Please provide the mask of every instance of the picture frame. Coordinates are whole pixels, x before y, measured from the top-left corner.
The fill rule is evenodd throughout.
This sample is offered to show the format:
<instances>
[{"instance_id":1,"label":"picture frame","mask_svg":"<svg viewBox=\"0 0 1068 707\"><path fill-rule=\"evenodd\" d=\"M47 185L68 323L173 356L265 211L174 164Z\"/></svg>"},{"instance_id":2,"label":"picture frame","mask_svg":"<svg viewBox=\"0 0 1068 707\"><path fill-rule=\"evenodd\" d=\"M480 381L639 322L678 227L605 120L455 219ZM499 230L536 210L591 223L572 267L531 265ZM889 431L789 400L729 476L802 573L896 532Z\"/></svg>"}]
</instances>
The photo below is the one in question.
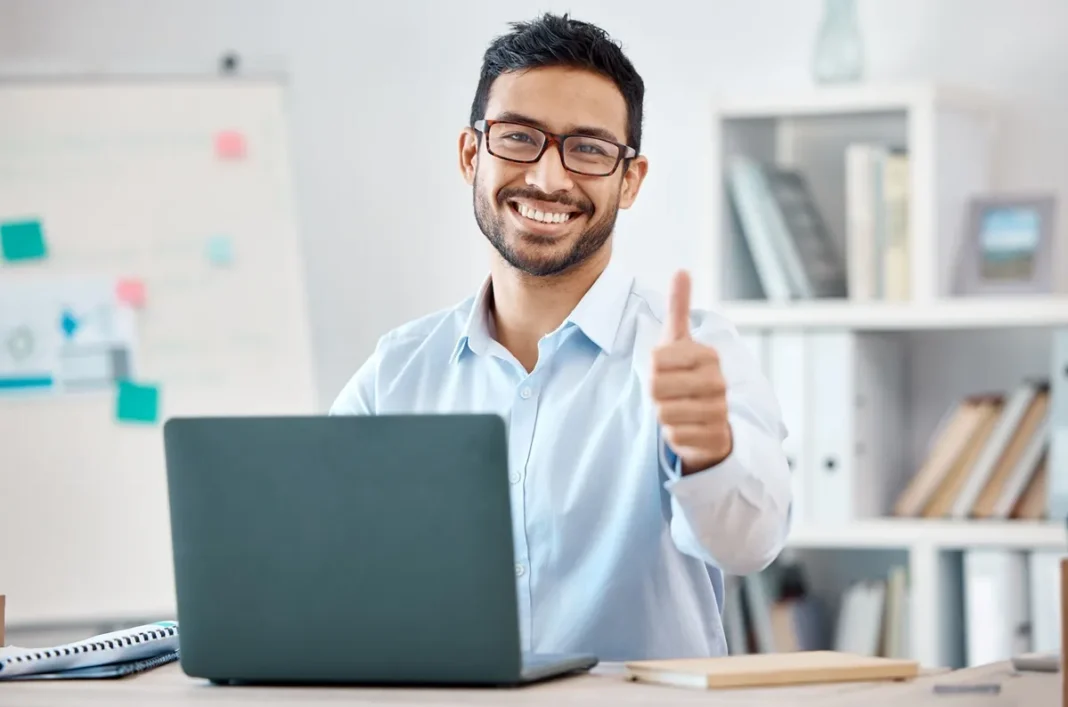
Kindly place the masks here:
<instances>
[{"instance_id":1,"label":"picture frame","mask_svg":"<svg viewBox=\"0 0 1068 707\"><path fill-rule=\"evenodd\" d=\"M969 199L965 221L965 230L959 252L956 295L1052 294L1055 290L1054 269L1056 228L1054 223L1056 199L1052 194L1031 194L1027 195L980 195Z\"/></svg>"}]
</instances>

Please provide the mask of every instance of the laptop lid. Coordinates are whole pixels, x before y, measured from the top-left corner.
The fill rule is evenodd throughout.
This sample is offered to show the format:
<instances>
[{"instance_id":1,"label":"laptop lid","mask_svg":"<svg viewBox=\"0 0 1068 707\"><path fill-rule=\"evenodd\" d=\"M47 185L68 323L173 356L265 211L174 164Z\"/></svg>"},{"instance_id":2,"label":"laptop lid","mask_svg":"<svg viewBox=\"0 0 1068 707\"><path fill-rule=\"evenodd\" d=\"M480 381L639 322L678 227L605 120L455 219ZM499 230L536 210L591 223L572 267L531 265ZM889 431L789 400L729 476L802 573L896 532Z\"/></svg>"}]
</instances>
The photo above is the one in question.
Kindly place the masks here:
<instances>
[{"instance_id":1,"label":"laptop lid","mask_svg":"<svg viewBox=\"0 0 1068 707\"><path fill-rule=\"evenodd\" d=\"M164 432L182 667L190 675L217 680L410 683L493 683L515 681L521 668L504 421L496 415L399 415L343 417L178 418L167 421Z\"/></svg>"}]
</instances>

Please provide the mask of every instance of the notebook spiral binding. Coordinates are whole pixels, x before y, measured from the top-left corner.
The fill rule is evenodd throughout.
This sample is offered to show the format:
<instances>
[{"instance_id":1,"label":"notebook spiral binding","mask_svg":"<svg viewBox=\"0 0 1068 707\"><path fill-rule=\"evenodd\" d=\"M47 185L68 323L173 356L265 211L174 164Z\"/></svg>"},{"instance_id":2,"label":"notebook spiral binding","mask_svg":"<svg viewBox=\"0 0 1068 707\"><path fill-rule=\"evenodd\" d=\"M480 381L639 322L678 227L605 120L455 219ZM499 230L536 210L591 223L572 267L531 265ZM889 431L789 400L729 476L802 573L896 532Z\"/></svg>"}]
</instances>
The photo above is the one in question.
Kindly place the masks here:
<instances>
[{"instance_id":1,"label":"notebook spiral binding","mask_svg":"<svg viewBox=\"0 0 1068 707\"><path fill-rule=\"evenodd\" d=\"M19 654L0 659L0 666L73 655L87 654L103 650L127 647L176 636L178 632L177 627L167 626L110 638L103 640L87 640L33 652Z\"/></svg>"}]
</instances>

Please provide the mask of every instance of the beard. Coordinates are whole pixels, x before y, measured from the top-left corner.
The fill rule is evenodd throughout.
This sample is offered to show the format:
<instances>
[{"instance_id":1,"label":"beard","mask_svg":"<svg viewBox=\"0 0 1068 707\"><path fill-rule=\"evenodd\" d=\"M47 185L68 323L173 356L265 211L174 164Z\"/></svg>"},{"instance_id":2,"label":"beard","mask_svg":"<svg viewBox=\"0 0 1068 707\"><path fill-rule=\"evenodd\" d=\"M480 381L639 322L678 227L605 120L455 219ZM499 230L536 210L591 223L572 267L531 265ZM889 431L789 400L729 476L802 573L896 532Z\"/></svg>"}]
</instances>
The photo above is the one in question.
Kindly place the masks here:
<instances>
[{"instance_id":1,"label":"beard","mask_svg":"<svg viewBox=\"0 0 1068 707\"><path fill-rule=\"evenodd\" d=\"M609 239L613 231L618 212L619 195L597 221L591 221L572 243L566 252L538 255L522 253L521 241L536 245L551 245L554 239L520 230L514 235L514 242L510 242L505 232L507 228L503 209L510 209L509 199L521 197L563 204L576 208L589 219L596 213L591 202L570 197L552 197L533 187L502 189L496 196L498 210L494 210L476 174L473 190L474 210L477 223L483 234L505 261L514 268L533 276L546 277L562 274L585 261L600 250Z\"/></svg>"}]
</instances>

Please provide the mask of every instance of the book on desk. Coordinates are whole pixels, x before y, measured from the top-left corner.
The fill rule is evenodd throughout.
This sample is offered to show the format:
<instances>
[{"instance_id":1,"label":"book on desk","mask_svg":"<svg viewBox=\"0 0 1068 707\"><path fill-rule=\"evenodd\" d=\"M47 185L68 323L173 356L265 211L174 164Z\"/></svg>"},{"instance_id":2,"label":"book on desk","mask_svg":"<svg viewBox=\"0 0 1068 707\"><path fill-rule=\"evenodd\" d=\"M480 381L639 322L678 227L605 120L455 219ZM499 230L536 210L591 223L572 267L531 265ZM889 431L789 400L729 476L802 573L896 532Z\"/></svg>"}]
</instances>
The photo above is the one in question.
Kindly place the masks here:
<instances>
[{"instance_id":1,"label":"book on desk","mask_svg":"<svg viewBox=\"0 0 1068 707\"><path fill-rule=\"evenodd\" d=\"M0 682L18 680L37 680L117 678L145 671L177 660L179 655L178 624L172 621L161 621L93 636L79 641L53 646L32 648L12 646L0 647Z\"/></svg>"},{"instance_id":2,"label":"book on desk","mask_svg":"<svg viewBox=\"0 0 1068 707\"><path fill-rule=\"evenodd\" d=\"M919 663L912 660L857 655L841 652L820 650L779 653L767 653L691 659L631 661L625 664L631 680L684 687L715 689L766 686L797 685L823 683L911 679L919 675Z\"/></svg>"}]
</instances>

